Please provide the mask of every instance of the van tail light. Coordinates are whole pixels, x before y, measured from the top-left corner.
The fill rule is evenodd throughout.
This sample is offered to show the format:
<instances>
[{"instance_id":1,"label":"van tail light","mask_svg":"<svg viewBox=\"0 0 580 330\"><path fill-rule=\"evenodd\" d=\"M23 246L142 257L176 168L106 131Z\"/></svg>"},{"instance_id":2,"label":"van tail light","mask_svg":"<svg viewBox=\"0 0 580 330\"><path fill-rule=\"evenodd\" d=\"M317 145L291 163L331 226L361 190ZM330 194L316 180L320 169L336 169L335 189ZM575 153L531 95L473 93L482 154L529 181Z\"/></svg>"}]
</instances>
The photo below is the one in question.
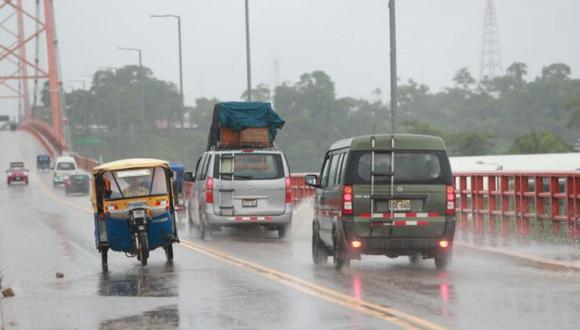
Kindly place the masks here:
<instances>
[{"instance_id":1,"label":"van tail light","mask_svg":"<svg viewBox=\"0 0 580 330\"><path fill-rule=\"evenodd\" d=\"M285 180L285 203L292 203L292 194L291 183L291 179L290 177L286 177Z\"/></svg>"},{"instance_id":2,"label":"van tail light","mask_svg":"<svg viewBox=\"0 0 580 330\"><path fill-rule=\"evenodd\" d=\"M455 200L456 202L455 190L453 186L449 185L446 189L446 214L449 215L455 215Z\"/></svg>"},{"instance_id":3,"label":"van tail light","mask_svg":"<svg viewBox=\"0 0 580 330\"><path fill-rule=\"evenodd\" d=\"M344 185L343 188L343 197L342 214L345 215L352 215L353 213L353 190L352 185Z\"/></svg>"},{"instance_id":4,"label":"van tail light","mask_svg":"<svg viewBox=\"0 0 580 330\"><path fill-rule=\"evenodd\" d=\"M213 178L211 177L207 177L206 180L206 193L205 191L206 197L206 203L211 204L213 203Z\"/></svg>"}]
</instances>

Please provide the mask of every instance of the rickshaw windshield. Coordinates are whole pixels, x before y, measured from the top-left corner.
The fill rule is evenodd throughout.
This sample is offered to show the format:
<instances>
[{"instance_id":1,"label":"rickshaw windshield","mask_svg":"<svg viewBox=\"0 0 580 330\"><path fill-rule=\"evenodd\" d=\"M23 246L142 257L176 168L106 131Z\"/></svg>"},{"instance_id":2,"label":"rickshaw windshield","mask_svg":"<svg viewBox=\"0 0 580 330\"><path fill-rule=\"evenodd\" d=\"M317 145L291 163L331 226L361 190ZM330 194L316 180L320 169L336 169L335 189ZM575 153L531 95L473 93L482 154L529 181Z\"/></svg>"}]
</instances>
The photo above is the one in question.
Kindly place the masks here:
<instances>
[{"instance_id":1,"label":"rickshaw windshield","mask_svg":"<svg viewBox=\"0 0 580 330\"><path fill-rule=\"evenodd\" d=\"M168 194L167 179L164 169L160 167L147 168L124 170L106 172L102 175L105 183L105 192L104 196L105 200L111 200L162 195Z\"/></svg>"}]
</instances>

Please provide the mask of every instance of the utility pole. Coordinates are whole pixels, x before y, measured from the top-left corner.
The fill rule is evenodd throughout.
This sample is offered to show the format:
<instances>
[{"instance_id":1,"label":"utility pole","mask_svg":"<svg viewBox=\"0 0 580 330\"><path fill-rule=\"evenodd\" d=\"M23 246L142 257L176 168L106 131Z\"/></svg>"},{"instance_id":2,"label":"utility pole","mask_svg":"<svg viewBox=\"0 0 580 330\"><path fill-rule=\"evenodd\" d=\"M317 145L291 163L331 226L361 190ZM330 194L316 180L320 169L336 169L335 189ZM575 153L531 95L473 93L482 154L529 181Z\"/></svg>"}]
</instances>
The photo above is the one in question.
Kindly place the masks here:
<instances>
[{"instance_id":1,"label":"utility pole","mask_svg":"<svg viewBox=\"0 0 580 330\"><path fill-rule=\"evenodd\" d=\"M141 132L144 136L146 123L145 118L145 100L144 95L143 78L142 73L143 75L142 54L142 50L137 48L118 47L119 50L137 52L138 54L139 65L138 80L139 95L140 103L139 101L140 110L142 117L142 123Z\"/></svg>"},{"instance_id":2,"label":"utility pole","mask_svg":"<svg viewBox=\"0 0 580 330\"><path fill-rule=\"evenodd\" d=\"M250 40L250 36L249 13L249 0L245 0L245 12L246 34L246 46L247 68L247 101L250 102L252 101L252 94L251 71L251 63Z\"/></svg>"},{"instance_id":3,"label":"utility pole","mask_svg":"<svg viewBox=\"0 0 580 330\"><path fill-rule=\"evenodd\" d=\"M150 15L150 17L155 18L167 18L165 17L174 18L177 20L178 43L179 65L179 78L180 100L179 104L180 108L180 122L182 129L184 126L184 119L185 115L184 110L184 103L183 80L183 71L182 48L182 44L181 21L181 16L172 14L168 14L166 15Z\"/></svg>"},{"instance_id":4,"label":"utility pole","mask_svg":"<svg viewBox=\"0 0 580 330\"><path fill-rule=\"evenodd\" d=\"M398 97L397 74L397 60L396 37L396 21L395 0L389 0L389 14L390 36L390 76L391 98L391 134L395 134L397 108L398 106Z\"/></svg>"}]
</instances>

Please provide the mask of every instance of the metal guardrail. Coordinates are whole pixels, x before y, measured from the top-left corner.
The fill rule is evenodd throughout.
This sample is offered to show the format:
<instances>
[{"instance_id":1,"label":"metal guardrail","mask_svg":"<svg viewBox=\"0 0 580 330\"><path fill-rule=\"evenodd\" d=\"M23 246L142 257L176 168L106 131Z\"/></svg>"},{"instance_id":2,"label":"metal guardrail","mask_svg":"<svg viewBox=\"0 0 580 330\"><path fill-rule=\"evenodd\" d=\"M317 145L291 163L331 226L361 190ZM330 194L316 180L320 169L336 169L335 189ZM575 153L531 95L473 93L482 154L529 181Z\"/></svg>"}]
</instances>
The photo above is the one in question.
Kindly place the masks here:
<instances>
[{"instance_id":1,"label":"metal guardrail","mask_svg":"<svg viewBox=\"0 0 580 330\"><path fill-rule=\"evenodd\" d=\"M30 121L20 126L20 129L31 133L42 145L46 151L53 159L59 156L65 152L65 147L57 142L51 132L51 128L47 125L39 121ZM74 158L80 168L90 172L93 168L100 164L97 160L75 154L71 154Z\"/></svg>"},{"instance_id":2,"label":"metal guardrail","mask_svg":"<svg viewBox=\"0 0 580 330\"><path fill-rule=\"evenodd\" d=\"M310 186L307 186L304 181L305 176L312 173L293 173L291 176L291 184L293 203L296 206L308 199L313 198L316 192L316 189Z\"/></svg>"},{"instance_id":3,"label":"metal guardrail","mask_svg":"<svg viewBox=\"0 0 580 330\"><path fill-rule=\"evenodd\" d=\"M566 172L498 172L490 172L454 173L454 179L458 200L459 229L463 232L508 236L529 237L539 233L547 234L556 237L564 237L570 240L580 240L580 171Z\"/></svg>"}]
</instances>

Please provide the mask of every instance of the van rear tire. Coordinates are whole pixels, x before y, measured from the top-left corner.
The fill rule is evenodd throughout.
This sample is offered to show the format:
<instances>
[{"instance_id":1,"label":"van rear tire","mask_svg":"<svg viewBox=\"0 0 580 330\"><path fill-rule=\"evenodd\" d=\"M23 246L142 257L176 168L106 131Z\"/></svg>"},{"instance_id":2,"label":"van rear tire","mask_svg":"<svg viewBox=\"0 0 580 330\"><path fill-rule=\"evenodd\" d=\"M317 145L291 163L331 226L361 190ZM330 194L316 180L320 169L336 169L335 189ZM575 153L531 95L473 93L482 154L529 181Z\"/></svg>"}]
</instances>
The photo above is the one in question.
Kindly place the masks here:
<instances>
[{"instance_id":1,"label":"van rear tire","mask_svg":"<svg viewBox=\"0 0 580 330\"><path fill-rule=\"evenodd\" d=\"M452 253L451 251L448 251L444 252L437 252L434 258L435 264L436 269L441 271L446 270L449 265L451 264L452 257Z\"/></svg>"},{"instance_id":2,"label":"van rear tire","mask_svg":"<svg viewBox=\"0 0 580 330\"><path fill-rule=\"evenodd\" d=\"M313 261L315 265L322 265L327 263L328 259L328 254L326 248L326 247L320 238L319 234L317 231L313 231L312 238L312 255Z\"/></svg>"},{"instance_id":3,"label":"van rear tire","mask_svg":"<svg viewBox=\"0 0 580 330\"><path fill-rule=\"evenodd\" d=\"M280 239L284 239L287 235L290 228L290 226L288 225L280 225L278 228L278 236Z\"/></svg>"},{"instance_id":4,"label":"van rear tire","mask_svg":"<svg viewBox=\"0 0 580 330\"><path fill-rule=\"evenodd\" d=\"M346 248L339 238L337 233L338 232L334 231L333 238L333 258L334 266L336 270L341 270L350 266L350 258L348 252Z\"/></svg>"}]
</instances>

